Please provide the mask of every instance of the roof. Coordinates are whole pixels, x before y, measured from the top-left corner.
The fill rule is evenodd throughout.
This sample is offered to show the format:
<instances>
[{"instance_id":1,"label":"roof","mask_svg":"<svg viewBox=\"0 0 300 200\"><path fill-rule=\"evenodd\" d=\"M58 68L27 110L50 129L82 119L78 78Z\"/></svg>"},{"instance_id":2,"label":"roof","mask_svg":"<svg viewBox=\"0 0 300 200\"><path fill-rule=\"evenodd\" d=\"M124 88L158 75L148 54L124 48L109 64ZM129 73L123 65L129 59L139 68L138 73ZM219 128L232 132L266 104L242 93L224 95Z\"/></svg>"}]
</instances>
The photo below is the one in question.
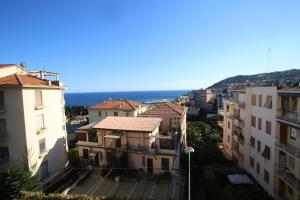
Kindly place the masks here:
<instances>
[{"instance_id":1,"label":"roof","mask_svg":"<svg viewBox=\"0 0 300 200\"><path fill-rule=\"evenodd\" d=\"M16 67L18 65L14 64L0 64L0 68L12 67Z\"/></svg>"},{"instance_id":2,"label":"roof","mask_svg":"<svg viewBox=\"0 0 300 200\"><path fill-rule=\"evenodd\" d=\"M180 106L177 104L170 102L167 102L163 103L155 104L153 108L146 111L140 114L140 116L148 116L155 115L153 116L171 115L180 116L184 115L187 109L184 107Z\"/></svg>"},{"instance_id":3,"label":"roof","mask_svg":"<svg viewBox=\"0 0 300 200\"><path fill-rule=\"evenodd\" d=\"M25 86L23 85L30 86L40 86L55 87L59 86L58 83L59 82L51 82L51 85L49 85L49 81L48 80L44 80L33 76L24 75L14 74L15 75L11 75L4 77L0 78L0 86Z\"/></svg>"},{"instance_id":4,"label":"roof","mask_svg":"<svg viewBox=\"0 0 300 200\"><path fill-rule=\"evenodd\" d=\"M119 130L128 131L151 132L154 131L157 126L159 126L163 119L159 118L153 118L133 117L106 117L105 119L99 122L95 125L92 127L96 129Z\"/></svg>"},{"instance_id":5,"label":"roof","mask_svg":"<svg viewBox=\"0 0 300 200\"><path fill-rule=\"evenodd\" d=\"M128 110L133 111L141 107L144 107L145 105L134 101L126 100L107 100L109 101L105 101L102 103L97 104L89 107L89 109L94 110L109 110L113 109Z\"/></svg>"},{"instance_id":6,"label":"roof","mask_svg":"<svg viewBox=\"0 0 300 200\"><path fill-rule=\"evenodd\" d=\"M97 124L99 122L95 122L88 124L80 127L76 129L76 132L85 131L90 130L93 126Z\"/></svg>"}]
</instances>

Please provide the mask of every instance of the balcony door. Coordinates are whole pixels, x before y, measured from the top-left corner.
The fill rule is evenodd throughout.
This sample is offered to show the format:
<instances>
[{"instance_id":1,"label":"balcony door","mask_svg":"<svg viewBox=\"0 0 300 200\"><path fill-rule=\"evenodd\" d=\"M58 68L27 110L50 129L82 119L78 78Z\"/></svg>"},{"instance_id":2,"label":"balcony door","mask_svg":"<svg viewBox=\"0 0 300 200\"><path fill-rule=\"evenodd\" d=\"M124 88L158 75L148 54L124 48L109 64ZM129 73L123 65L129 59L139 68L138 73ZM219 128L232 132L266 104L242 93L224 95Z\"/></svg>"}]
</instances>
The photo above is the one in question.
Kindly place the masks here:
<instances>
[{"instance_id":1,"label":"balcony door","mask_svg":"<svg viewBox=\"0 0 300 200\"><path fill-rule=\"evenodd\" d=\"M284 181L282 181L279 177L278 191L278 192L281 197L285 197L285 187L286 189Z\"/></svg>"},{"instance_id":2,"label":"balcony door","mask_svg":"<svg viewBox=\"0 0 300 200\"><path fill-rule=\"evenodd\" d=\"M149 158L147 160L147 169L148 173L151 173L152 175L153 171L153 159Z\"/></svg>"},{"instance_id":3,"label":"balcony door","mask_svg":"<svg viewBox=\"0 0 300 200\"><path fill-rule=\"evenodd\" d=\"M288 138L287 126L285 126L281 124L280 127L280 143L283 144L287 145L287 136Z\"/></svg>"}]
</instances>

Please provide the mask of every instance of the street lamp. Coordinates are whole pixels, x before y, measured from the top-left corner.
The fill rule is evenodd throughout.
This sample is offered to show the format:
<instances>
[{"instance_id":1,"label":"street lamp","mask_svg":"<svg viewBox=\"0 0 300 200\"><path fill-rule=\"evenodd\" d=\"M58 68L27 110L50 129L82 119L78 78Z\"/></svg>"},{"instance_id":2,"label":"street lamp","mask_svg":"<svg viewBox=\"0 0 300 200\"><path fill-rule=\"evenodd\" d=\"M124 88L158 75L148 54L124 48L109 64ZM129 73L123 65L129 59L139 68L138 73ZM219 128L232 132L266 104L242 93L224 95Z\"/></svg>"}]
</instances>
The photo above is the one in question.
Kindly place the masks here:
<instances>
[{"instance_id":1,"label":"street lamp","mask_svg":"<svg viewBox=\"0 0 300 200\"><path fill-rule=\"evenodd\" d=\"M189 189L188 193L189 197L188 195L188 200L191 200L191 196L190 192L191 194L190 189L191 191L190 186L190 153L195 151L194 150L192 147L187 147L187 149L186 149L189 155L189 182L188 191Z\"/></svg>"}]
</instances>

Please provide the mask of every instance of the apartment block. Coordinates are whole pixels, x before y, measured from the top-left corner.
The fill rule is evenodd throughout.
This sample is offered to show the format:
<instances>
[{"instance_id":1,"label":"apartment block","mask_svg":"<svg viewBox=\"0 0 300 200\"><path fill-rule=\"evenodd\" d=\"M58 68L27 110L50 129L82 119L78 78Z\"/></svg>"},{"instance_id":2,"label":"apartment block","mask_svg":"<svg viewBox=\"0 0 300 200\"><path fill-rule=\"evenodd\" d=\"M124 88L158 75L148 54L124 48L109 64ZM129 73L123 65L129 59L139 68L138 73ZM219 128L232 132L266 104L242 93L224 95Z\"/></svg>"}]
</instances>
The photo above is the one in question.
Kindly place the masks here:
<instances>
[{"instance_id":1,"label":"apartment block","mask_svg":"<svg viewBox=\"0 0 300 200\"><path fill-rule=\"evenodd\" d=\"M293 87L284 87L273 84L244 85L245 90L230 89L228 92L232 95L224 100L224 117L223 140L226 154L228 158L237 160L240 166L248 171L269 194L278 199L300 199L300 143L300 90L299 86ZM239 120L235 120L235 116L239 116L240 122L244 122L244 126L236 126Z\"/></svg>"},{"instance_id":2,"label":"apartment block","mask_svg":"<svg viewBox=\"0 0 300 200\"><path fill-rule=\"evenodd\" d=\"M82 127L76 131L80 134L80 138L77 144L82 159L97 166L113 166L120 157L124 154L126 154L128 158L128 167L143 171L152 174L158 174L166 172L166 171L174 174L178 172L179 168L179 154L177 150L176 139L170 135L161 135L161 126L162 118L144 117L106 117L105 119L99 122Z\"/></svg>"},{"instance_id":3,"label":"apartment block","mask_svg":"<svg viewBox=\"0 0 300 200\"><path fill-rule=\"evenodd\" d=\"M276 136L275 155L276 159L275 168L275 180L274 185L276 197L280 199L289 199L300 200L300 87L295 88L282 88L278 90L277 102L276 127Z\"/></svg>"},{"instance_id":4,"label":"apartment block","mask_svg":"<svg viewBox=\"0 0 300 200\"><path fill-rule=\"evenodd\" d=\"M100 121L104 119L109 116L118 116L131 117L135 117L139 114L143 113L147 110L147 106L143 104L134 101L126 100L109 100L98 104L91 106L88 108L89 118L89 122L91 123Z\"/></svg>"},{"instance_id":5,"label":"apartment block","mask_svg":"<svg viewBox=\"0 0 300 200\"><path fill-rule=\"evenodd\" d=\"M50 175L63 169L67 162L66 149L67 151L64 106L63 85L58 79L58 73L39 71L32 71L20 66L12 64L13 65L0 65L0 167L3 168L9 163L25 166L41 179L48 177ZM55 78L50 81L44 77Z\"/></svg>"}]
</instances>

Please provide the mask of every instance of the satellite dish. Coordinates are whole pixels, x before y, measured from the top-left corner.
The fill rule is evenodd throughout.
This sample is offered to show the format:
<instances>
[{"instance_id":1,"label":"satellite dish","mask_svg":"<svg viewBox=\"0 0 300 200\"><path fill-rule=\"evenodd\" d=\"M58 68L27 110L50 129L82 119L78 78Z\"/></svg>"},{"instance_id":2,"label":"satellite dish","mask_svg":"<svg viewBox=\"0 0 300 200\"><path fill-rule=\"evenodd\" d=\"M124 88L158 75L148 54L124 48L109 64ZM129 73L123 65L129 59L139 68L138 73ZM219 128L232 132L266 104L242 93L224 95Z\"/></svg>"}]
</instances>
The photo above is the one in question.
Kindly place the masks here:
<instances>
[{"instance_id":1,"label":"satellite dish","mask_svg":"<svg viewBox=\"0 0 300 200\"><path fill-rule=\"evenodd\" d=\"M20 67L25 68L26 68L26 64L27 66L26 62L22 61L20 64Z\"/></svg>"}]
</instances>

